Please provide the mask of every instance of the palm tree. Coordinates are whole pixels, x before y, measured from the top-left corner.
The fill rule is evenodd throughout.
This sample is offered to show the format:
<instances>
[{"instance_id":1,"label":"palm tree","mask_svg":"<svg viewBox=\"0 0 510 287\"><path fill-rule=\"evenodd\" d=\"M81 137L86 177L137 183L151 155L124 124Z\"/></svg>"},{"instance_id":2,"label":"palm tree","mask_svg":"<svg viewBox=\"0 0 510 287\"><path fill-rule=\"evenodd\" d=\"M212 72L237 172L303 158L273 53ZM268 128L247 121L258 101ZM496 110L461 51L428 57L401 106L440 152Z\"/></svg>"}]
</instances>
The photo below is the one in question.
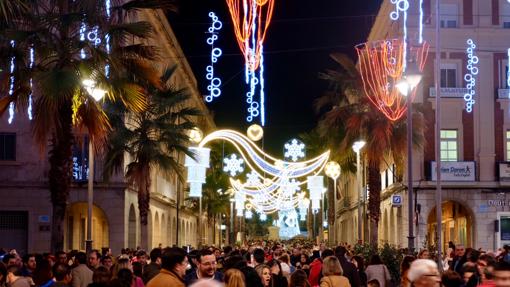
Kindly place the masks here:
<instances>
[{"instance_id":1,"label":"palm tree","mask_svg":"<svg viewBox=\"0 0 510 287\"><path fill-rule=\"evenodd\" d=\"M350 154L353 159L352 143L363 138L367 143L363 150L368 163L368 177L369 199L368 205L370 224L370 242L373 246L378 244L378 225L380 214L380 196L381 192L380 171L381 166L387 159L391 158L397 167L397 178L401 181L406 151L406 121L401 119L396 121L389 120L369 102L363 93L361 78L354 63L347 56L333 53L332 58L341 65L341 71L327 71L320 76L329 81L333 92L325 95L317 101L319 109L332 108L325 112L318 126L322 136L328 139L340 154ZM424 123L422 114L414 108L413 119L413 146L421 147L423 140Z\"/></svg>"},{"instance_id":2,"label":"palm tree","mask_svg":"<svg viewBox=\"0 0 510 287\"><path fill-rule=\"evenodd\" d=\"M148 94L147 103L147 108L140 112L126 114L124 109L117 109L113 108L111 118L114 119L113 130L109 136L105 156L105 174L106 178L119 171L125 172L126 181L137 190L140 221L142 227L141 246L147 249L147 228L150 199L151 175L156 170L167 176L177 174L179 180L183 180L182 173L183 169L181 164L178 160L178 154L183 153L193 156L187 149L190 143L188 132L196 126L194 118L200 115L200 111L185 104L191 99L186 89L177 89L170 84L170 80L176 68L166 69L161 78L159 87L152 86L149 82L145 83ZM127 152L133 160L127 164L124 171L124 156Z\"/></svg>"},{"instance_id":3,"label":"palm tree","mask_svg":"<svg viewBox=\"0 0 510 287\"><path fill-rule=\"evenodd\" d=\"M9 0L1 2L4 7L5 28L0 30L0 63L2 84L0 92L5 95L11 88L9 82L10 74L10 60L14 57L16 63L14 73L14 83L11 96L0 98L0 116L12 102L16 106L17 112L26 111L31 93L30 79L33 79L34 97L34 119L32 125L35 140L44 152L49 140L50 144L49 157L50 168L48 178L52 209L52 224L51 247L52 252L63 249L64 233L63 224L71 182L73 133L74 129L87 130L96 147L100 146L110 127L108 118L103 111L101 105L92 100L82 83L84 78L89 78L106 91L106 102L120 101L131 110L140 111L146 106L144 88L132 81L133 76L157 84L158 80L148 63L156 59L156 50L152 47L141 43L152 35L152 27L146 22L128 23L129 14L143 7L148 2L153 5L155 1L130 1L124 4L117 0L112 0L111 17L106 17L105 3L94 0L60 0L38 1ZM87 27L89 31L97 29L101 43L80 40L81 27ZM35 53L35 65L31 68L28 53L31 48ZM110 54L106 51L104 34L110 38ZM17 2L25 5L27 9L17 9L13 4ZM105 68L108 64L110 70L109 76ZM169 0L160 2L168 4ZM11 40L15 41L13 46Z\"/></svg>"}]
</instances>

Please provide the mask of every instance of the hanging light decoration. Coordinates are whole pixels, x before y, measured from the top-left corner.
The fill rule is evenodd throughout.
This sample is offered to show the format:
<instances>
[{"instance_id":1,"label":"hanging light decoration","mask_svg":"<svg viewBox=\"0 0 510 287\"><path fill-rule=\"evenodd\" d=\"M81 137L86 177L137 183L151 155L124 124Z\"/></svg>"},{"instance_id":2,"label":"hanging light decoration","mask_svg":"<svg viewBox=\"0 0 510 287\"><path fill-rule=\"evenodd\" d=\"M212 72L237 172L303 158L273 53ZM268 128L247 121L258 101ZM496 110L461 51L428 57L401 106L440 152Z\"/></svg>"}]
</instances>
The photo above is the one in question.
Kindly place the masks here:
<instances>
[{"instance_id":1,"label":"hanging light decoration","mask_svg":"<svg viewBox=\"0 0 510 287\"><path fill-rule=\"evenodd\" d=\"M467 62L467 72L464 77L466 84L467 91L464 95L464 97L466 112L471 113L473 109L475 103L476 87L476 75L478 75L479 70L477 66L479 59L475 53L476 45L472 39L468 39L467 42L468 48L466 49L468 61Z\"/></svg>"},{"instance_id":2,"label":"hanging light decoration","mask_svg":"<svg viewBox=\"0 0 510 287\"><path fill-rule=\"evenodd\" d=\"M239 47L245 59L245 81L249 86L249 90L246 95L246 101L248 105L248 115L246 120L251 123L255 118L260 117L260 122L263 127L265 124L265 109L264 105L265 99L264 87L263 46L268 28L271 21L274 8L274 0L226 0L232 20L235 34ZM260 100L257 101L255 97L257 85L260 90Z\"/></svg>"},{"instance_id":3,"label":"hanging light decoration","mask_svg":"<svg viewBox=\"0 0 510 287\"><path fill-rule=\"evenodd\" d=\"M359 67L365 94L376 108L377 108L389 119L393 121L400 119L406 112L406 103L413 100L416 92L416 87L413 88L411 93L406 97L401 95L397 87L398 82L405 76L404 71L406 60L405 55L405 51L409 49L410 55L415 61L418 71L422 72L427 59L429 46L425 41L420 45L406 48L403 41L398 39L369 42L360 44L355 47L359 58Z\"/></svg>"},{"instance_id":4,"label":"hanging light decoration","mask_svg":"<svg viewBox=\"0 0 510 287\"><path fill-rule=\"evenodd\" d=\"M212 21L211 25L208 29L208 33L211 35L207 39L207 44L211 46L211 63L206 68L206 79L210 81L207 89L209 92L209 94L205 96L205 101L209 103L221 95L221 79L215 76L214 71L214 65L222 54L222 50L218 47L214 47L214 44L217 40L219 31L222 27L222 23L213 11L208 14Z\"/></svg>"}]
</instances>

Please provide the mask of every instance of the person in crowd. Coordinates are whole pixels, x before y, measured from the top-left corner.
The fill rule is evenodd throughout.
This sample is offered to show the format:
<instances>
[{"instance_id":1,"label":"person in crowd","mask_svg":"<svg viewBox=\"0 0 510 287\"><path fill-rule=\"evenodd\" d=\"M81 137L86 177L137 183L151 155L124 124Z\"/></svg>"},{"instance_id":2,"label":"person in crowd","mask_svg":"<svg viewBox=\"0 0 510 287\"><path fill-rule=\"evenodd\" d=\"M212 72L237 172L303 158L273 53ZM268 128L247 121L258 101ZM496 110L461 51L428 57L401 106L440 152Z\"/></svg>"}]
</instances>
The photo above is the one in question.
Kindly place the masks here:
<instances>
[{"instance_id":1,"label":"person in crowd","mask_svg":"<svg viewBox=\"0 0 510 287\"><path fill-rule=\"evenodd\" d=\"M367 286L367 276L364 270L365 270L364 266L364 264L365 266L363 257L356 255L357 256L353 256L351 260L351 264L352 262L356 268L360 281L360 286L365 287L363 286Z\"/></svg>"},{"instance_id":2,"label":"person in crowd","mask_svg":"<svg viewBox=\"0 0 510 287\"><path fill-rule=\"evenodd\" d=\"M460 287L464 286L464 282L460 275L452 270L448 270L443 273L441 277L441 282L444 287Z\"/></svg>"},{"instance_id":3,"label":"person in crowd","mask_svg":"<svg viewBox=\"0 0 510 287\"><path fill-rule=\"evenodd\" d=\"M71 269L69 265L58 262L53 266L52 270L55 281L55 283L52 287L70 287L70 286L72 279L71 273ZM58 256L57 259L58 261Z\"/></svg>"},{"instance_id":4,"label":"person in crowd","mask_svg":"<svg viewBox=\"0 0 510 287\"><path fill-rule=\"evenodd\" d=\"M111 281L109 285L112 287L133 287L135 283L134 276L133 272L130 270L126 268L121 268L116 275L116 278Z\"/></svg>"},{"instance_id":5,"label":"person in crowd","mask_svg":"<svg viewBox=\"0 0 510 287\"><path fill-rule=\"evenodd\" d=\"M16 265L12 265L7 267L7 271L6 284L9 287L31 287L31 285L34 285L32 280L28 277L25 277L21 276L21 268Z\"/></svg>"},{"instance_id":6,"label":"person in crowd","mask_svg":"<svg viewBox=\"0 0 510 287\"><path fill-rule=\"evenodd\" d=\"M143 272L143 267L141 262L140 262L137 261L132 263L132 267L131 271L132 271L135 277L135 281L137 277L138 278L142 281L143 284L143 278L142 280Z\"/></svg>"},{"instance_id":7,"label":"person in crowd","mask_svg":"<svg viewBox=\"0 0 510 287\"><path fill-rule=\"evenodd\" d=\"M67 255L65 251L59 251L57 252L56 253L56 265L57 263L64 264L68 264L68 262Z\"/></svg>"},{"instance_id":8,"label":"person in crowd","mask_svg":"<svg viewBox=\"0 0 510 287\"><path fill-rule=\"evenodd\" d=\"M340 246L335 249L335 255L338 259L340 263L343 270L343 276L347 277L351 286L354 287L359 287L360 285L360 280L359 273L355 265L347 260L346 255L347 251L348 251L346 247L342 246Z\"/></svg>"},{"instance_id":9,"label":"person in crowd","mask_svg":"<svg viewBox=\"0 0 510 287\"><path fill-rule=\"evenodd\" d=\"M409 287L410 285L410 283L407 275L412 262L416 259L414 256L410 255L405 255L401 263L400 269L401 279L401 286L404 287Z\"/></svg>"},{"instance_id":10,"label":"person in crowd","mask_svg":"<svg viewBox=\"0 0 510 287\"><path fill-rule=\"evenodd\" d=\"M188 259L190 266L191 267L186 270L186 276L191 273L196 272L197 266L198 264L197 259L200 253L200 251L198 250L192 250L192 251L188 253Z\"/></svg>"},{"instance_id":11,"label":"person in crowd","mask_svg":"<svg viewBox=\"0 0 510 287\"><path fill-rule=\"evenodd\" d=\"M253 251L253 258L255 262L253 262L255 268L259 265L264 264L265 260L265 254L263 249L259 248L258 248Z\"/></svg>"},{"instance_id":12,"label":"person in crowd","mask_svg":"<svg viewBox=\"0 0 510 287\"><path fill-rule=\"evenodd\" d=\"M197 263L198 263L196 272L193 272L186 275L185 279L186 287L192 284L196 281L200 279L208 279L215 280L219 282L223 282L223 274L217 271L217 266L216 257L214 254L214 252L208 249L203 249L197 259Z\"/></svg>"},{"instance_id":13,"label":"person in crowd","mask_svg":"<svg viewBox=\"0 0 510 287\"><path fill-rule=\"evenodd\" d=\"M146 252L143 250L139 250L136 254L136 262L140 262L144 268L147 263L148 257Z\"/></svg>"},{"instance_id":14,"label":"person in crowd","mask_svg":"<svg viewBox=\"0 0 510 287\"><path fill-rule=\"evenodd\" d=\"M334 252L330 249L326 249L322 254L323 257L315 259L310 265L309 280L311 286L318 286L320 282L320 278L322 277L322 271L323 259L329 256L333 256Z\"/></svg>"},{"instance_id":15,"label":"person in crowd","mask_svg":"<svg viewBox=\"0 0 510 287\"><path fill-rule=\"evenodd\" d=\"M309 274L310 266L309 258L307 254L303 253L302 255L301 253L300 261L296 263L296 268L299 269L304 270L308 277Z\"/></svg>"},{"instance_id":16,"label":"person in crowd","mask_svg":"<svg viewBox=\"0 0 510 287\"><path fill-rule=\"evenodd\" d=\"M105 268L111 269L113 265L113 260L111 256L109 255L104 255L101 259L101 265L107 267Z\"/></svg>"},{"instance_id":17,"label":"person in crowd","mask_svg":"<svg viewBox=\"0 0 510 287\"><path fill-rule=\"evenodd\" d=\"M86 264L87 262L87 257L85 253L84 252L80 252L76 254L75 259L77 266L73 268L72 273L71 271L72 277L72 287L87 287L91 282L92 284L93 271L88 268Z\"/></svg>"},{"instance_id":18,"label":"person in crowd","mask_svg":"<svg viewBox=\"0 0 510 287\"><path fill-rule=\"evenodd\" d=\"M112 278L116 278L118 273L121 269L127 269L132 270L132 264L128 257L122 257L116 261L118 262L112 266L111 273Z\"/></svg>"},{"instance_id":19,"label":"person in crowd","mask_svg":"<svg viewBox=\"0 0 510 287\"><path fill-rule=\"evenodd\" d=\"M379 255L376 254L372 255L372 256L369 264L365 271L367 275L367 281L369 281L373 279L377 279L381 287L385 287L390 285L389 284L391 280L391 276L388 269L387 268L383 263Z\"/></svg>"},{"instance_id":20,"label":"person in crowd","mask_svg":"<svg viewBox=\"0 0 510 287\"><path fill-rule=\"evenodd\" d=\"M93 270L100 266L100 257L101 259L100 252L97 250L91 250L88 255L88 265L91 270Z\"/></svg>"},{"instance_id":21,"label":"person in crowd","mask_svg":"<svg viewBox=\"0 0 510 287\"><path fill-rule=\"evenodd\" d=\"M52 286L55 282L54 280L53 282L53 276L51 263L47 260L41 260L37 265L36 269L32 272L32 277L34 282L36 286L43 287L48 287Z\"/></svg>"},{"instance_id":22,"label":"person in crowd","mask_svg":"<svg viewBox=\"0 0 510 287\"><path fill-rule=\"evenodd\" d=\"M293 248L292 252L292 256L290 256L290 259L291 265L296 266L296 263L300 262L301 254L301 250L298 248Z\"/></svg>"},{"instance_id":23,"label":"person in crowd","mask_svg":"<svg viewBox=\"0 0 510 287\"><path fill-rule=\"evenodd\" d=\"M160 272L161 266L161 249L159 248L154 248L150 253L150 263L145 266L143 270L143 275L142 277L145 284L149 281Z\"/></svg>"},{"instance_id":24,"label":"person in crowd","mask_svg":"<svg viewBox=\"0 0 510 287\"><path fill-rule=\"evenodd\" d=\"M340 264L339 260L334 256L330 256L323 259L322 273L323 277L320 281L320 287L350 287L350 284L347 278L343 276L343 271Z\"/></svg>"},{"instance_id":25,"label":"person in crowd","mask_svg":"<svg viewBox=\"0 0 510 287\"><path fill-rule=\"evenodd\" d=\"M450 270L452 270L460 274L462 273L461 271L463 264L467 261L464 261L465 249L464 245L460 244L457 244L455 247L455 255L452 261L451 262Z\"/></svg>"},{"instance_id":26,"label":"person in crowd","mask_svg":"<svg viewBox=\"0 0 510 287\"><path fill-rule=\"evenodd\" d=\"M0 262L0 287L6 287L7 272L7 268L6 265L2 262Z\"/></svg>"},{"instance_id":27,"label":"person in crowd","mask_svg":"<svg viewBox=\"0 0 510 287\"><path fill-rule=\"evenodd\" d=\"M234 268L230 268L232 269L227 270L224 274L225 287L244 287L246 286L245 282L245 278L243 274L240 270Z\"/></svg>"},{"instance_id":28,"label":"person in crowd","mask_svg":"<svg viewBox=\"0 0 510 287\"><path fill-rule=\"evenodd\" d=\"M107 287L109 283L112 278L112 275L109 269L105 266L100 266L94 270L93 273L93 281L92 283L87 286L89 287Z\"/></svg>"},{"instance_id":29,"label":"person in crowd","mask_svg":"<svg viewBox=\"0 0 510 287\"><path fill-rule=\"evenodd\" d=\"M422 249L418 254L417 258L420 259L431 259L430 256L430 254L428 250L426 249Z\"/></svg>"},{"instance_id":30,"label":"person in crowd","mask_svg":"<svg viewBox=\"0 0 510 287\"><path fill-rule=\"evenodd\" d=\"M280 262L281 270L283 274L283 276L287 278L288 279L290 278L290 274L294 272L295 271L295 267L290 264L290 259L289 255L285 253L286 254L283 254L278 258Z\"/></svg>"},{"instance_id":31,"label":"person in crowd","mask_svg":"<svg viewBox=\"0 0 510 287\"><path fill-rule=\"evenodd\" d=\"M28 277L32 277L32 275L37 266L36 258L35 254L27 254L22 258L23 265L21 273L21 276Z\"/></svg>"},{"instance_id":32,"label":"person in crowd","mask_svg":"<svg viewBox=\"0 0 510 287\"><path fill-rule=\"evenodd\" d=\"M280 262L278 260L274 259L267 263L267 266L269 266L271 271L271 286L277 287L282 286L288 286L288 281L287 279L283 274Z\"/></svg>"},{"instance_id":33,"label":"person in crowd","mask_svg":"<svg viewBox=\"0 0 510 287\"><path fill-rule=\"evenodd\" d=\"M311 287L309 282L308 281L308 275L304 270L300 269L299 269L292 273L292 275L290 277L289 287Z\"/></svg>"},{"instance_id":34,"label":"person in crowd","mask_svg":"<svg viewBox=\"0 0 510 287\"><path fill-rule=\"evenodd\" d=\"M259 276L261 282L263 287L269 287L271 282L271 273L270 268L266 265L265 264L261 264L255 267L255 270ZM279 286L273 286L276 287L281 287Z\"/></svg>"},{"instance_id":35,"label":"person in crowd","mask_svg":"<svg viewBox=\"0 0 510 287\"><path fill-rule=\"evenodd\" d=\"M147 287L184 287L185 285L184 278L188 264L188 260L186 256L186 252L182 249L177 247L170 248L166 248L162 251L161 260L161 268L160 273L153 278L147 283Z\"/></svg>"},{"instance_id":36,"label":"person in crowd","mask_svg":"<svg viewBox=\"0 0 510 287\"><path fill-rule=\"evenodd\" d=\"M367 287L380 287L380 284L378 280L377 279L373 279L368 282L367 283Z\"/></svg>"},{"instance_id":37,"label":"person in crowd","mask_svg":"<svg viewBox=\"0 0 510 287\"><path fill-rule=\"evenodd\" d=\"M477 261L477 266L479 277L479 286L485 286L490 287L495 285L493 278L493 274L494 268L496 262L494 258L491 256L487 254L484 254L480 255Z\"/></svg>"},{"instance_id":38,"label":"person in crowd","mask_svg":"<svg viewBox=\"0 0 510 287\"><path fill-rule=\"evenodd\" d=\"M479 278L478 271L476 267L469 263L465 263L463 267L461 269L462 273L458 274L461 275L464 281L464 286L469 287L476 286L478 283Z\"/></svg>"},{"instance_id":39,"label":"person in crowd","mask_svg":"<svg viewBox=\"0 0 510 287\"><path fill-rule=\"evenodd\" d=\"M510 287L510 263L506 262L505 260L501 260L500 262L495 265L494 272L494 280L496 287Z\"/></svg>"},{"instance_id":40,"label":"person in crowd","mask_svg":"<svg viewBox=\"0 0 510 287\"><path fill-rule=\"evenodd\" d=\"M14 266L12 265L17 266L17 259L15 255L13 254L5 254L2 260L2 262L7 266L5 267Z\"/></svg>"},{"instance_id":41,"label":"person in crowd","mask_svg":"<svg viewBox=\"0 0 510 287\"><path fill-rule=\"evenodd\" d=\"M407 275L410 282L414 287L439 287L441 278L440 277L439 271L436 263L429 259L417 259L412 262Z\"/></svg>"}]
</instances>

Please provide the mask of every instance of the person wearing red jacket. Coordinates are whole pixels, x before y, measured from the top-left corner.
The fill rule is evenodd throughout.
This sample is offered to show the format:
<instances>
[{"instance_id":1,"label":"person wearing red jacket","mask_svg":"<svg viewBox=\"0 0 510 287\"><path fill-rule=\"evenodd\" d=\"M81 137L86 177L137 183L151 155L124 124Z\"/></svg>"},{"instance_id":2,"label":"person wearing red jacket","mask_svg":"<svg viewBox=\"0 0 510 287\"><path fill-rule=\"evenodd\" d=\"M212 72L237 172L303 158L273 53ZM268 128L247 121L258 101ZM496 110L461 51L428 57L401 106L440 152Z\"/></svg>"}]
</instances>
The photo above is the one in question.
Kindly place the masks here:
<instances>
[{"instance_id":1,"label":"person wearing red jacket","mask_svg":"<svg viewBox=\"0 0 510 287\"><path fill-rule=\"evenodd\" d=\"M325 249L322 253L320 258L316 258L310 265L310 271L308 280L310 284L312 287L317 286L319 286L320 280L322 277L322 266L324 258L328 257L329 256L334 256L334 252L330 249Z\"/></svg>"}]
</instances>

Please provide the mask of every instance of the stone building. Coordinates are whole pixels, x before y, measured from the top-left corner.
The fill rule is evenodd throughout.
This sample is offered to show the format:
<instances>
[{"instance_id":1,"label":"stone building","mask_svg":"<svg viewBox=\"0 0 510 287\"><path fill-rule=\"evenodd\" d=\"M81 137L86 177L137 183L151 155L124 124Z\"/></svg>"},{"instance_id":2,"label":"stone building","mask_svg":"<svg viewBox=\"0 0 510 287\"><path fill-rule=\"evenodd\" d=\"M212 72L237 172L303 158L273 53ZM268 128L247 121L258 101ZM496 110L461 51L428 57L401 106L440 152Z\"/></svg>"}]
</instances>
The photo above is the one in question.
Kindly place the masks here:
<instances>
[{"instance_id":1,"label":"stone building","mask_svg":"<svg viewBox=\"0 0 510 287\"><path fill-rule=\"evenodd\" d=\"M441 5L441 135L440 146L442 166L442 246L446 248L449 241L471 247L493 250L509 240L509 193L510 129L508 70L508 50L510 44L510 3L505 0L442 0ZM434 84L435 62L435 0L423 0L423 12L424 38L430 45L430 51L414 103L414 109L422 109L426 124L424 149L413 149L413 184L416 197L416 215L414 219L416 241L415 246L419 248L435 242L436 225L434 196L435 192L435 115L435 95ZM389 158L381 170L382 191L381 214L379 228L380 241L407 247L408 222L406 178L402 183L395 181L395 166ZM355 176L345 175L340 185L345 196L344 200L337 203L337 219L335 228L339 231L337 241L355 242L358 238L357 233L349 230L357 230L358 218L357 214L358 192ZM367 41L402 37L402 20L392 21L388 15L396 8L389 0L384 0ZM472 39L476 45L475 53L479 58L479 72L476 78L476 101L472 113L466 112L464 97L466 92L467 54L467 39ZM408 22L410 40L416 42L419 19L418 1L411 1ZM393 195L402 196L402 207L396 207L391 200ZM364 238L369 238L365 227Z\"/></svg>"},{"instance_id":2,"label":"stone building","mask_svg":"<svg viewBox=\"0 0 510 287\"><path fill-rule=\"evenodd\" d=\"M19 114L12 125L8 124L6 115L0 118L0 196L0 247L15 248L22 253L29 252L46 252L50 250L51 206L47 181L49 166L46 154L41 154L33 140L29 121L25 115ZM140 227L136 191L126 186L125 181L121 175L115 176L106 184L101 177L101 158L97 155L94 184L94 202L92 222L92 232L93 248L111 247L115 255L124 247L136 248L140 243ZM158 171L153 171L152 180L148 240L149 249L156 246L187 245L196 246L199 240L198 236L197 217L188 206L184 206L185 186L179 183L176 176L166 177ZM156 31L151 43L160 49L161 59L156 64L162 69L174 65L178 67L172 83L178 88L187 88L192 96L191 105L201 110L205 115L199 124L204 132L213 130L215 125L204 103L192 71L163 11L141 11L134 17L150 22ZM73 156L76 162L73 183L69 198L67 213L65 219L65 250L78 249L82 251L85 247L87 220L87 180L80 163L87 161L87 136L82 134L76 134L78 142L74 150ZM208 226L204 225L204 244L219 243L219 226ZM177 193L180 193L181 205L179 219L176 213ZM177 226L179 226L179 238L177 238ZM184 162L184 154L179 158Z\"/></svg>"}]
</instances>

